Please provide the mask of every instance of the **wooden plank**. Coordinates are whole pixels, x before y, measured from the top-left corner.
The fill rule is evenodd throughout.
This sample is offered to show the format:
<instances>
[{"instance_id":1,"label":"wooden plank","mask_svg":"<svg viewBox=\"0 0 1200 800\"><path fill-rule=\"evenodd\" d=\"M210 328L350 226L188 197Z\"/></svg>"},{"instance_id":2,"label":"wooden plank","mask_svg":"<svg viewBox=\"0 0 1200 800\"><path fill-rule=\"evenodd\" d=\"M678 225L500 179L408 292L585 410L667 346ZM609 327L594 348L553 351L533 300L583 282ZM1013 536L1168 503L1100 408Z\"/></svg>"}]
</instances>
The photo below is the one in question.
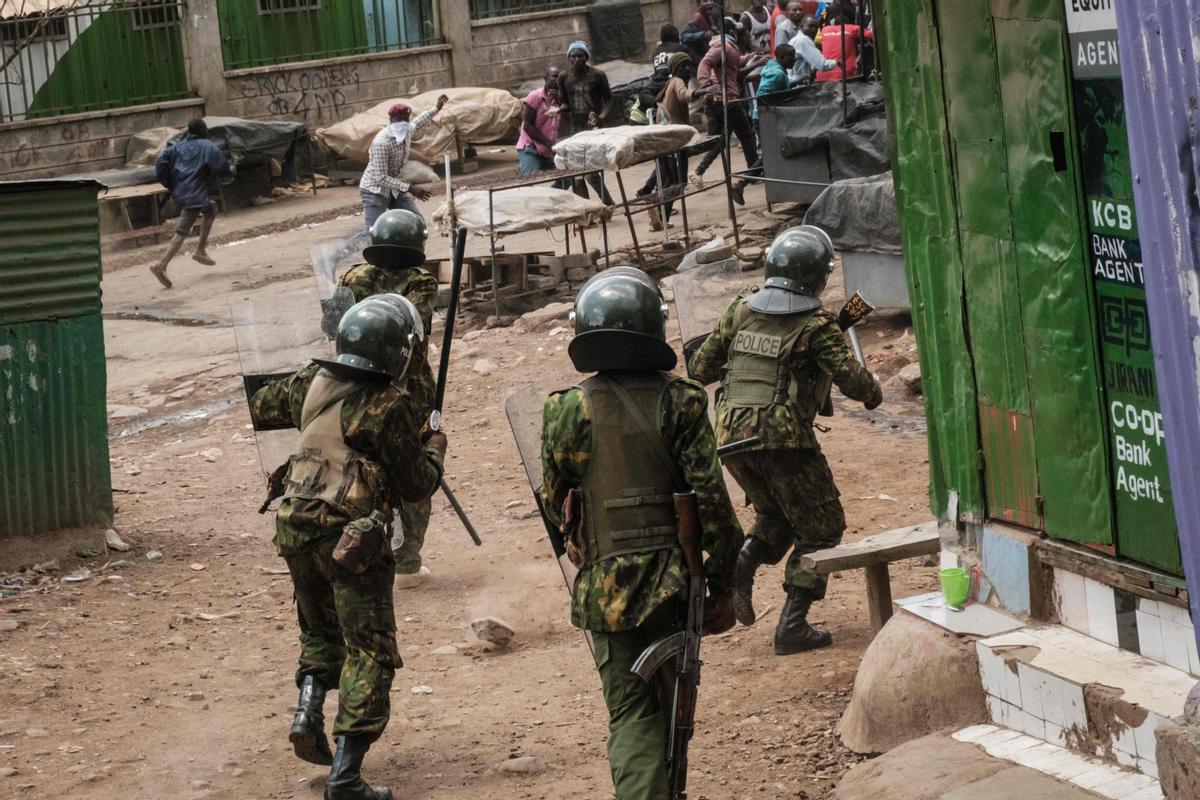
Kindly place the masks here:
<instances>
[{"instance_id":1,"label":"wooden plank","mask_svg":"<svg viewBox=\"0 0 1200 800\"><path fill-rule=\"evenodd\" d=\"M931 521L920 525L896 529L824 550L815 551L802 557L802 567L818 574L827 574L850 569L861 568L919 556L938 553L940 546L937 522Z\"/></svg>"},{"instance_id":2,"label":"wooden plank","mask_svg":"<svg viewBox=\"0 0 1200 800\"><path fill-rule=\"evenodd\" d=\"M1181 579L1161 573L1141 565L1115 560L1089 549L1072 543L1048 539L1040 539L1035 544L1035 550L1038 561L1045 565L1081 575L1107 585L1127 591L1138 596L1183 608L1188 608L1188 596Z\"/></svg>"},{"instance_id":3,"label":"wooden plank","mask_svg":"<svg viewBox=\"0 0 1200 800\"><path fill-rule=\"evenodd\" d=\"M160 184L144 184L108 189L98 197L99 202L122 200L133 198L150 197L161 194L167 194L168 190Z\"/></svg>"},{"instance_id":4,"label":"wooden plank","mask_svg":"<svg viewBox=\"0 0 1200 800\"><path fill-rule=\"evenodd\" d=\"M867 591L867 601L873 632L878 633L892 615L893 609L888 563L884 562L865 566L865 572Z\"/></svg>"}]
</instances>

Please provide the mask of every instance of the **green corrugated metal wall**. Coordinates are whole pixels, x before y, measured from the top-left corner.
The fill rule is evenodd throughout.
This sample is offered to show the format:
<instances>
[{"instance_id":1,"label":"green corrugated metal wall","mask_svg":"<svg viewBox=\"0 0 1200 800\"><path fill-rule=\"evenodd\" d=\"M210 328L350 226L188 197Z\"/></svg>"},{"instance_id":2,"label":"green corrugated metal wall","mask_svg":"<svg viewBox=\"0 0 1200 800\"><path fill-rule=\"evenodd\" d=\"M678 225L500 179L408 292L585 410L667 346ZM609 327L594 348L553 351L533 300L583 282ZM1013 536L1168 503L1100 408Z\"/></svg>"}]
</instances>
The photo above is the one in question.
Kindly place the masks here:
<instances>
[{"instance_id":1,"label":"green corrugated metal wall","mask_svg":"<svg viewBox=\"0 0 1200 800\"><path fill-rule=\"evenodd\" d=\"M369 48L365 7L361 0L339 0L319 3L318 8L260 13L258 0L218 0L224 66L227 70L354 54L367 52Z\"/></svg>"},{"instance_id":2,"label":"green corrugated metal wall","mask_svg":"<svg viewBox=\"0 0 1200 800\"><path fill-rule=\"evenodd\" d=\"M96 16L53 66L50 76L38 90L27 112L29 118L49 116L177 99L190 95L179 23L135 30L133 7L93 12Z\"/></svg>"},{"instance_id":3,"label":"green corrugated metal wall","mask_svg":"<svg viewBox=\"0 0 1200 800\"><path fill-rule=\"evenodd\" d=\"M957 240L956 198L953 186L939 43L929 0L889 0L877 4L876 27L884 69L893 168L914 324L920 342L919 353L927 411L931 508L939 515L983 519L984 497L976 453L980 452L976 387L967 339L963 291L963 264Z\"/></svg>"},{"instance_id":4,"label":"green corrugated metal wall","mask_svg":"<svg viewBox=\"0 0 1200 800\"><path fill-rule=\"evenodd\" d=\"M893 164L923 372L928 386L932 504L938 514L952 515L955 496L959 514L970 518L983 513L1041 528L1052 536L1090 543L1112 543L1112 520L1092 304L1083 249L1082 202L1073 158L1053 158L1055 137L1067 154L1076 152L1066 73L1062 0L885 0L877 20L893 141Z\"/></svg>"},{"instance_id":5,"label":"green corrugated metal wall","mask_svg":"<svg viewBox=\"0 0 1200 800\"><path fill-rule=\"evenodd\" d=\"M0 185L0 477L0 535L24 535L66 527L106 524L112 515L106 411L106 374L100 303L101 265L96 185L53 182Z\"/></svg>"}]
</instances>

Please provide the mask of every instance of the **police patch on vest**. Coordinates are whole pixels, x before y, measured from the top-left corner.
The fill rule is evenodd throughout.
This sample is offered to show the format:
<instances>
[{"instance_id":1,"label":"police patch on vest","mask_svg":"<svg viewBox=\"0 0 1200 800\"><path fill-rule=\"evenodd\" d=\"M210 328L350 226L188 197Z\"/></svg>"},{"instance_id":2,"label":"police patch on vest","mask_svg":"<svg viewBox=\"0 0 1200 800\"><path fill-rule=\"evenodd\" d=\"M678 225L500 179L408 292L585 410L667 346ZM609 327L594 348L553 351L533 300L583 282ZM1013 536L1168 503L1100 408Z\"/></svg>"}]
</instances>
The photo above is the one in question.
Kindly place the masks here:
<instances>
[{"instance_id":1,"label":"police patch on vest","mask_svg":"<svg viewBox=\"0 0 1200 800\"><path fill-rule=\"evenodd\" d=\"M743 330L736 333L732 345L732 351L772 358L777 358L782 347L783 337L779 336Z\"/></svg>"}]
</instances>

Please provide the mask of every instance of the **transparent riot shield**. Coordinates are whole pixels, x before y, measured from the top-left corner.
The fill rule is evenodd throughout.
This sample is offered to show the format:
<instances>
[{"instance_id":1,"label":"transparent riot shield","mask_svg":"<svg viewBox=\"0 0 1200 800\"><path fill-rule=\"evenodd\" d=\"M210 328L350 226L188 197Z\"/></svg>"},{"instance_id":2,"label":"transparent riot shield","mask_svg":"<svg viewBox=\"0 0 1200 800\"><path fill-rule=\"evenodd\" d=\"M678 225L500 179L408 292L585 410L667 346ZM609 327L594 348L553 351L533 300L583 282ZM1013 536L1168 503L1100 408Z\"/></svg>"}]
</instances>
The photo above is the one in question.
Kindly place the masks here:
<instances>
[{"instance_id":1,"label":"transparent riot shield","mask_svg":"<svg viewBox=\"0 0 1200 800\"><path fill-rule=\"evenodd\" d=\"M544 404L550 392L547 387L532 385L514 390L505 400L505 409L525 472L539 511L542 512L541 491L542 485L541 452L542 417ZM561 534L542 514L548 536L569 588L573 585L574 578L578 571L567 558Z\"/></svg>"},{"instance_id":2,"label":"transparent riot shield","mask_svg":"<svg viewBox=\"0 0 1200 800\"><path fill-rule=\"evenodd\" d=\"M578 570L568 558L561 533L546 517L542 506L541 493L543 479L541 465L541 443L543 407L550 391L547 387L534 385L516 389L505 398L505 409L526 475L556 559L561 569L568 593L572 592ZM590 635L584 631L590 649L592 644Z\"/></svg>"},{"instance_id":3,"label":"transparent riot shield","mask_svg":"<svg viewBox=\"0 0 1200 800\"><path fill-rule=\"evenodd\" d=\"M686 355L690 356L714 328L731 301L741 293L760 283L762 274L758 271L744 272L738 259L732 258L696 266L678 273L670 279L683 346Z\"/></svg>"},{"instance_id":4,"label":"transparent riot shield","mask_svg":"<svg viewBox=\"0 0 1200 800\"><path fill-rule=\"evenodd\" d=\"M321 243L310 248L311 262L316 282L321 318L321 328L330 340L334 338L340 318L356 302L350 288L338 286L339 275L352 265L361 262L361 250L370 243L370 234L359 230L345 239Z\"/></svg>"},{"instance_id":5,"label":"transparent riot shield","mask_svg":"<svg viewBox=\"0 0 1200 800\"><path fill-rule=\"evenodd\" d=\"M331 358L333 350L331 342L321 329L320 318L314 311L318 306L318 298L313 285L304 282L293 290L252 295L230 300L231 316L241 367L247 402L257 390L274 379L285 378L315 358ZM275 428L255 422L255 432L263 475L268 476L294 453L299 441L299 431L292 426Z\"/></svg>"}]
</instances>

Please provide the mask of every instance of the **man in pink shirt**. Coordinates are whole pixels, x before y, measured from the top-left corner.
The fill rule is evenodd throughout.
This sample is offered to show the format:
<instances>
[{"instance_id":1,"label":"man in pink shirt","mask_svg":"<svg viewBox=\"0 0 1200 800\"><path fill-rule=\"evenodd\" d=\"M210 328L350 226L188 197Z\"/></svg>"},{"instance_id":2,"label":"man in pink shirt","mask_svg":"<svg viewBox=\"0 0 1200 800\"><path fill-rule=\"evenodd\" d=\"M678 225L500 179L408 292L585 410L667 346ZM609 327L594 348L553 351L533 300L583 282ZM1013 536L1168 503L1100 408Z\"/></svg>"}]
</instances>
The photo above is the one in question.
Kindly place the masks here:
<instances>
[{"instance_id":1,"label":"man in pink shirt","mask_svg":"<svg viewBox=\"0 0 1200 800\"><path fill-rule=\"evenodd\" d=\"M536 174L542 170L555 170L552 147L557 142L561 116L561 110L559 98L559 85L560 69L554 65L546 69L543 88L532 91L523 101L523 121L517 145L520 175L524 176Z\"/></svg>"},{"instance_id":2,"label":"man in pink shirt","mask_svg":"<svg viewBox=\"0 0 1200 800\"><path fill-rule=\"evenodd\" d=\"M760 62L757 57L743 54L735 43L740 26L735 20L726 19L726 37L715 36L708 51L699 64L697 77L699 85L708 89L705 99L709 135L721 134L727 139L731 133L737 134L748 167L759 162L754 127L750 120L745 103L733 103L742 96L741 86L747 75ZM694 179L700 181L705 171L720 154L720 147L708 152L697 166ZM721 88L723 83L729 126L729 132L724 129ZM735 187L735 198L740 197L740 190L744 183L740 180Z\"/></svg>"}]
</instances>

